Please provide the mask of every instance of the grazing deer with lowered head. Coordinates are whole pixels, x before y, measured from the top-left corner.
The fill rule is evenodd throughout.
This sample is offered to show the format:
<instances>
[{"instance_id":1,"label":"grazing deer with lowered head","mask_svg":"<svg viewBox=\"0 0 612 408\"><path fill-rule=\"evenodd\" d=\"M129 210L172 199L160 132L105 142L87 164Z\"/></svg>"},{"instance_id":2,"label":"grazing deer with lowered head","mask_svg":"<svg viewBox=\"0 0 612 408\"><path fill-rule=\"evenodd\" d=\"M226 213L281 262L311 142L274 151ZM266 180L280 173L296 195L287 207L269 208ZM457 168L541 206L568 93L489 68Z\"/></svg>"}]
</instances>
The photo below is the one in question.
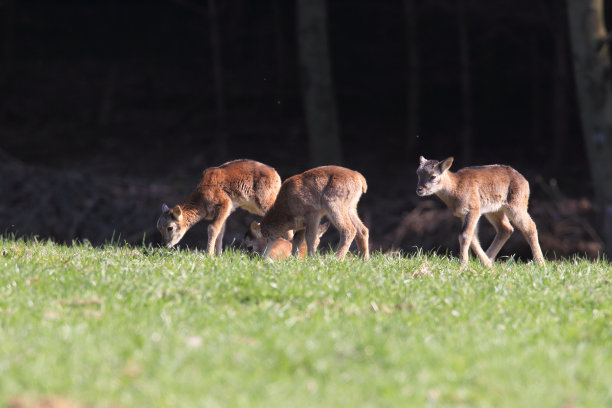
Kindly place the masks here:
<instances>
[{"instance_id":1,"label":"grazing deer with lowered head","mask_svg":"<svg viewBox=\"0 0 612 408\"><path fill-rule=\"evenodd\" d=\"M286 259L293 255L293 246L292 241L281 237L274 244L270 252L269 256L274 260ZM259 247L259 241L255 239L250 228L245 234L243 241L244 245L248 251L260 253L263 252L263 248ZM306 242L303 241L298 250L297 257L302 260L307 254L307 249ZM327 231L330 225L330 221L328 221L319 225L317 236L319 238ZM252 226L257 222L253 220Z\"/></svg>"},{"instance_id":2,"label":"grazing deer with lowered head","mask_svg":"<svg viewBox=\"0 0 612 408\"><path fill-rule=\"evenodd\" d=\"M421 196L436 195L450 208L454 215L462 219L463 223L462 230L459 236L461 266L466 267L468 260L468 251L470 246L485 265L491 266L499 251L514 231L512 224L520 229L531 248L536 263L543 264L544 260L538 240L537 228L527 211L530 192L527 180L517 171L509 166L497 165L467 167L453 173L448 170L453 162L453 157L448 158L441 162L426 159L422 156L417 170L418 180L416 195ZM485 216L496 230L496 236L485 254L480 244L477 235L477 224L481 215Z\"/></svg>"},{"instance_id":3,"label":"grazing deer with lowered head","mask_svg":"<svg viewBox=\"0 0 612 408\"><path fill-rule=\"evenodd\" d=\"M260 223L251 223L251 233L257 243L254 247L259 254L269 257L275 243L287 230L294 230L292 253L296 255L305 237L308 256L314 256L319 241L318 236L319 224L322 217L326 216L339 232L340 240L337 250L337 258L343 260L352 242L356 238L358 248L366 260L369 258L368 242L369 232L357 215L357 204L362 194L367 191L366 179L358 172L337 166L322 166L291 177L284 181L273 206L265 215Z\"/></svg>"},{"instance_id":4,"label":"grazing deer with lowered head","mask_svg":"<svg viewBox=\"0 0 612 408\"><path fill-rule=\"evenodd\" d=\"M183 204L170 208L164 203L162 207L162 213L157 222L157 227L164 239L166 247L171 247L177 244L188 230L195 224L204 219L213 221L208 228L208 238L207 251L211 256L222 253L222 242L227 218L237 208L241 208L251 213L262 216L271 208L281 185L281 179L277 172L271 167L255 161L242 159L228 162L217 167L212 167L204 170L202 179Z\"/></svg>"}]
</instances>

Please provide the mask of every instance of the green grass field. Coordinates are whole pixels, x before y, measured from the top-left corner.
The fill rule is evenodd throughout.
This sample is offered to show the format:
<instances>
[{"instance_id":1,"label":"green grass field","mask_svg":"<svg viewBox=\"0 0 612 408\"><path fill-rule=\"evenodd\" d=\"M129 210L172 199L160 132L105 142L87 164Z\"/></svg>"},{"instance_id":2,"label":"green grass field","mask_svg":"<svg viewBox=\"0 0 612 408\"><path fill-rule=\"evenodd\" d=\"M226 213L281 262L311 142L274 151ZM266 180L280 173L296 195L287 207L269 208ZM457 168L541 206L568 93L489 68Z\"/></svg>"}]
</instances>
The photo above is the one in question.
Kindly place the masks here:
<instances>
[{"instance_id":1,"label":"green grass field","mask_svg":"<svg viewBox=\"0 0 612 408\"><path fill-rule=\"evenodd\" d=\"M609 262L570 261L549 263L544 268L502 259L489 271L474 259L466 272L458 273L458 260L433 255L409 257L374 254L369 263L353 257L341 263L331 256L271 263L233 251L213 260L198 252L108 245L102 249L84 245L65 246L0 238L0 405L16 397L61 396L87 407L311 407L315 406L404 407L437 406L498 407L612 407L612 267Z\"/></svg>"}]
</instances>

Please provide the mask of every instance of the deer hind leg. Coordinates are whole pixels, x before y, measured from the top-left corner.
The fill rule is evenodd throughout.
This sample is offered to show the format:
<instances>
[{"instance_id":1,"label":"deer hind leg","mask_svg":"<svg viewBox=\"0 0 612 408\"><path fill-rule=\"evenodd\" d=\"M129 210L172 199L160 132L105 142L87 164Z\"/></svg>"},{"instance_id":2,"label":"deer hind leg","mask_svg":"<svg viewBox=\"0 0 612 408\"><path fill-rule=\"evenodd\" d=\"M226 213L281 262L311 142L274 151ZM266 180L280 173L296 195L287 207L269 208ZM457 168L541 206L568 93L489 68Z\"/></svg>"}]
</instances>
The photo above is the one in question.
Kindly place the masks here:
<instances>
[{"instance_id":1,"label":"deer hind leg","mask_svg":"<svg viewBox=\"0 0 612 408\"><path fill-rule=\"evenodd\" d=\"M306 224L306 228L305 232L308 255L311 257L313 257L319 244L319 224L322 217L320 213L315 213L310 215L307 219Z\"/></svg>"},{"instance_id":2,"label":"deer hind leg","mask_svg":"<svg viewBox=\"0 0 612 408\"><path fill-rule=\"evenodd\" d=\"M510 237L514 231L514 230L507 216L501 211L498 212L485 214L485 216L494 227L496 231L496 235L486 252L486 254L490 259L493 262L498 253Z\"/></svg>"},{"instance_id":3,"label":"deer hind leg","mask_svg":"<svg viewBox=\"0 0 612 408\"><path fill-rule=\"evenodd\" d=\"M292 243L292 250L291 252L292 256L298 256L302 243L304 242L306 230L305 229L301 229L294 232L293 237L291 241Z\"/></svg>"},{"instance_id":4,"label":"deer hind leg","mask_svg":"<svg viewBox=\"0 0 612 408\"><path fill-rule=\"evenodd\" d=\"M365 260L369 260L369 231L368 229L359 218L357 211L355 207L351 207L349 211L349 216L353 225L356 229L356 236L355 240L358 248Z\"/></svg>"},{"instance_id":5,"label":"deer hind leg","mask_svg":"<svg viewBox=\"0 0 612 408\"><path fill-rule=\"evenodd\" d=\"M225 223L227 219L231 213L231 206L229 201L220 206L217 215L213 221L208 227L208 238L207 251L210 256L214 256L216 248L219 255L221 252L222 238L225 227ZM218 243L217 241L219 237L221 238Z\"/></svg>"},{"instance_id":6,"label":"deer hind leg","mask_svg":"<svg viewBox=\"0 0 612 408\"><path fill-rule=\"evenodd\" d=\"M350 247L351 244L354 239L357 232L349 215L346 210L342 210L342 204L333 203L327 206L327 216L332 224L339 231L340 239L337 249L337 257L339 260L343 260Z\"/></svg>"},{"instance_id":7,"label":"deer hind leg","mask_svg":"<svg viewBox=\"0 0 612 408\"><path fill-rule=\"evenodd\" d=\"M544 265L544 258L538 240L537 228L535 224L525 208L521 208L519 209L510 207L506 212L506 214L512 223L522 232L528 243L531 249L535 262L541 265Z\"/></svg>"},{"instance_id":8,"label":"deer hind leg","mask_svg":"<svg viewBox=\"0 0 612 408\"><path fill-rule=\"evenodd\" d=\"M463 219L463 223L462 230L459 236L461 268L463 268L467 265L469 257L469 249L472 244L480 215L479 211L470 211ZM484 253L481 248L479 242L477 246L484 255ZM491 264L487 257L487 262L483 260L484 264Z\"/></svg>"}]
</instances>

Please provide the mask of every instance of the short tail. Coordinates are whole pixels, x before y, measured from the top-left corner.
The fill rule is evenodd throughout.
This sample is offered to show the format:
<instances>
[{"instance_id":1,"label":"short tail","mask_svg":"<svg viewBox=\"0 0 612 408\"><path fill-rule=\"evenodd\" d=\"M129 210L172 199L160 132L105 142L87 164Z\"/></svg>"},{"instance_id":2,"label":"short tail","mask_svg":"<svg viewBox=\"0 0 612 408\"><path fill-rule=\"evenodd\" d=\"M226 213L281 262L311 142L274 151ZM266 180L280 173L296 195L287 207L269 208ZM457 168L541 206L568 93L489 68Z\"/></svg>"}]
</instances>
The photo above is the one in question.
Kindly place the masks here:
<instances>
[{"instance_id":1,"label":"short tail","mask_svg":"<svg viewBox=\"0 0 612 408\"><path fill-rule=\"evenodd\" d=\"M365 178L361 173L357 173L359 174L362 185L362 193L366 194L368 186Z\"/></svg>"}]
</instances>

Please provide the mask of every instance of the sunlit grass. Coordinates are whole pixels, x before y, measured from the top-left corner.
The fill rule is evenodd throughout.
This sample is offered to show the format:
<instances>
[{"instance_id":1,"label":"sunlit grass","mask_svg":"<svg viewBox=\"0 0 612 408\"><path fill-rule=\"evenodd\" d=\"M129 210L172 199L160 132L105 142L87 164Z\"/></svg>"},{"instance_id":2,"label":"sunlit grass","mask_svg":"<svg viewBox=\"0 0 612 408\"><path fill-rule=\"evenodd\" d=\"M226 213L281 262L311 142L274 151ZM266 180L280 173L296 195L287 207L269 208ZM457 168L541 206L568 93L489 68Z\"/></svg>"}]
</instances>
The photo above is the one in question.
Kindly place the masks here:
<instances>
[{"instance_id":1,"label":"sunlit grass","mask_svg":"<svg viewBox=\"0 0 612 408\"><path fill-rule=\"evenodd\" d=\"M270 263L231 251L214 260L198 252L111 245L98 249L82 243L68 247L46 242L27 242L6 238L0 240L0 405L17 396L59 395L86 405L136 407L261 406L265 407L358 406L436 406L595 407L612 406L612 295L610 262L575 260L538 266L511 261L499 261L490 271L474 259L467 271L459 272L458 260L433 254L409 257L374 254L368 263L354 257L341 262L330 256Z\"/></svg>"}]
</instances>

